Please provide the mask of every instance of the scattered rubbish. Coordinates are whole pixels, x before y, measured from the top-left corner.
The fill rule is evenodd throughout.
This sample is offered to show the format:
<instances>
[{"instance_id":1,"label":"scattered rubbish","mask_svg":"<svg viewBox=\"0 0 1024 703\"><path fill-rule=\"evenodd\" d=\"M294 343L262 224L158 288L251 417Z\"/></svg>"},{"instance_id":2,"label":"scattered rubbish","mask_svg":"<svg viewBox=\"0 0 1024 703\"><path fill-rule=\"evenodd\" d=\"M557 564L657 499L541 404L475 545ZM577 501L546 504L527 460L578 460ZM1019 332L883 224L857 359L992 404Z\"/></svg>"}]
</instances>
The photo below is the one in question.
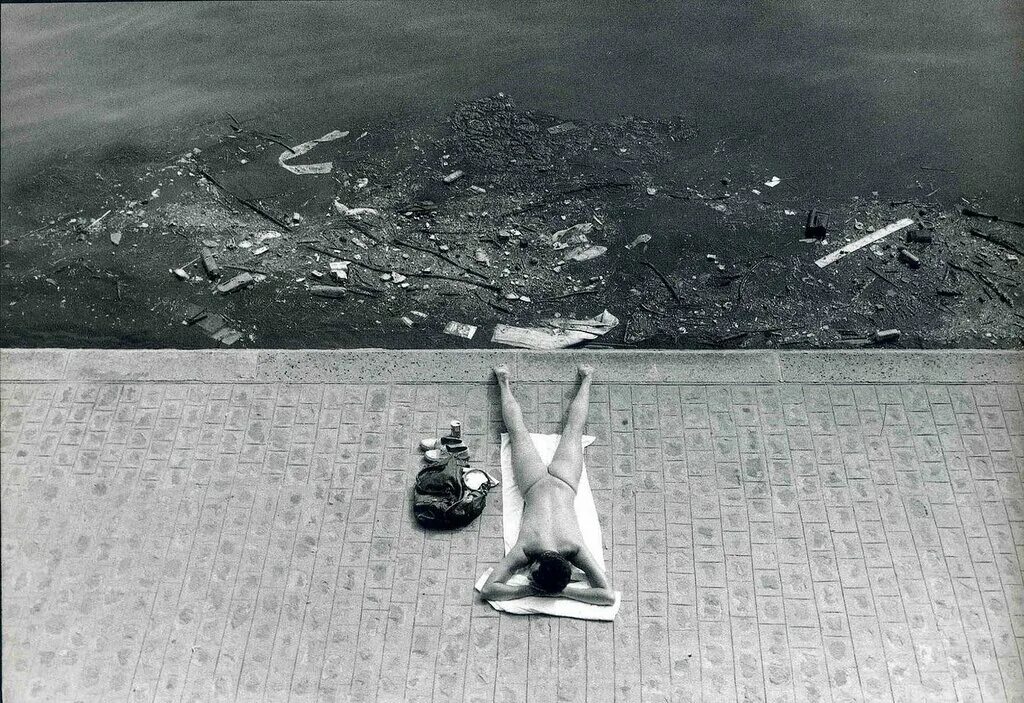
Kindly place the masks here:
<instances>
[{"instance_id":1,"label":"scattered rubbish","mask_svg":"<svg viewBox=\"0 0 1024 703\"><path fill-rule=\"evenodd\" d=\"M451 321L446 326L443 333L450 335L460 337L467 339L472 339L477 330L477 327L472 325Z\"/></svg>"},{"instance_id":2,"label":"scattered rubbish","mask_svg":"<svg viewBox=\"0 0 1024 703\"><path fill-rule=\"evenodd\" d=\"M805 236L808 238L819 239L823 239L827 236L827 232L830 214L813 209L808 213L805 229Z\"/></svg>"},{"instance_id":3,"label":"scattered rubbish","mask_svg":"<svg viewBox=\"0 0 1024 703\"><path fill-rule=\"evenodd\" d=\"M252 255L257 256L261 255L265 253L269 250L269 247L264 245L252 251Z\"/></svg>"},{"instance_id":4,"label":"scattered rubbish","mask_svg":"<svg viewBox=\"0 0 1024 703\"><path fill-rule=\"evenodd\" d=\"M645 245L653 239L649 234L641 234L634 239L630 244L625 245L625 249L631 250L641 245Z\"/></svg>"},{"instance_id":5,"label":"scattered rubbish","mask_svg":"<svg viewBox=\"0 0 1024 703\"><path fill-rule=\"evenodd\" d=\"M399 318L403 324L407 327L412 328L414 324L413 320L406 316Z\"/></svg>"},{"instance_id":6,"label":"scattered rubbish","mask_svg":"<svg viewBox=\"0 0 1024 703\"><path fill-rule=\"evenodd\" d=\"M647 187L646 190L647 195L652 196L656 195L658 191L658 189L654 187Z\"/></svg>"},{"instance_id":7,"label":"scattered rubbish","mask_svg":"<svg viewBox=\"0 0 1024 703\"><path fill-rule=\"evenodd\" d=\"M413 310L412 309L411 314L425 319L429 316L425 313L417 310Z\"/></svg>"},{"instance_id":8,"label":"scattered rubbish","mask_svg":"<svg viewBox=\"0 0 1024 703\"><path fill-rule=\"evenodd\" d=\"M797 213L797 211L789 209L784 209L784 214L787 216L795 216Z\"/></svg>"},{"instance_id":9,"label":"scattered rubbish","mask_svg":"<svg viewBox=\"0 0 1024 703\"><path fill-rule=\"evenodd\" d=\"M476 185L472 185L469 189L473 192L479 194L484 194L487 192L485 188Z\"/></svg>"},{"instance_id":10,"label":"scattered rubbish","mask_svg":"<svg viewBox=\"0 0 1024 703\"><path fill-rule=\"evenodd\" d=\"M907 242L924 243L933 243L933 233L926 230L917 230L907 233Z\"/></svg>"},{"instance_id":11,"label":"scattered rubbish","mask_svg":"<svg viewBox=\"0 0 1024 703\"><path fill-rule=\"evenodd\" d=\"M253 243L252 242L247 240L242 240L244 241L239 242L237 246L240 248L244 249L248 249L252 247Z\"/></svg>"},{"instance_id":12,"label":"scattered rubbish","mask_svg":"<svg viewBox=\"0 0 1024 703\"><path fill-rule=\"evenodd\" d=\"M308 287L311 294L318 297L333 298L344 298L348 290L345 288L340 286L322 285L312 285Z\"/></svg>"},{"instance_id":13,"label":"scattered rubbish","mask_svg":"<svg viewBox=\"0 0 1024 703\"><path fill-rule=\"evenodd\" d=\"M223 294L228 294L244 287L251 285L256 280L252 274L248 272L243 272L222 283L217 286L217 291Z\"/></svg>"},{"instance_id":14,"label":"scattered rubbish","mask_svg":"<svg viewBox=\"0 0 1024 703\"><path fill-rule=\"evenodd\" d=\"M751 192L756 195L761 195L761 191L757 189L752 189Z\"/></svg>"},{"instance_id":15,"label":"scattered rubbish","mask_svg":"<svg viewBox=\"0 0 1024 703\"><path fill-rule=\"evenodd\" d=\"M579 262L587 261L599 257L607 252L607 247L599 245L591 245L578 247L571 252L566 257L567 260Z\"/></svg>"},{"instance_id":16,"label":"scattered rubbish","mask_svg":"<svg viewBox=\"0 0 1024 703\"><path fill-rule=\"evenodd\" d=\"M818 267L823 268L868 245L913 224L912 218L903 218L898 221L865 236L846 245L840 249L819 259L815 262Z\"/></svg>"},{"instance_id":17,"label":"scattered rubbish","mask_svg":"<svg viewBox=\"0 0 1024 703\"><path fill-rule=\"evenodd\" d=\"M169 271L182 280L189 280L190 276L187 271L183 268L178 268L174 269L169 269Z\"/></svg>"},{"instance_id":18,"label":"scattered rubbish","mask_svg":"<svg viewBox=\"0 0 1024 703\"><path fill-rule=\"evenodd\" d=\"M1019 261L1019 257L1017 255L1013 254L1006 254L1004 259L1008 262L1017 262Z\"/></svg>"},{"instance_id":19,"label":"scattered rubbish","mask_svg":"<svg viewBox=\"0 0 1024 703\"><path fill-rule=\"evenodd\" d=\"M490 259L486 253L484 252L482 248L477 248L474 253L474 259L478 262L489 266L491 263Z\"/></svg>"},{"instance_id":20,"label":"scattered rubbish","mask_svg":"<svg viewBox=\"0 0 1024 703\"><path fill-rule=\"evenodd\" d=\"M572 122L566 122L547 128L547 133L554 135L567 133L577 129L577 125Z\"/></svg>"},{"instance_id":21,"label":"scattered rubbish","mask_svg":"<svg viewBox=\"0 0 1024 703\"><path fill-rule=\"evenodd\" d=\"M282 233L274 231L264 231L259 234L257 238L257 242L263 242L268 240L280 238L283 236Z\"/></svg>"},{"instance_id":22,"label":"scattered rubbish","mask_svg":"<svg viewBox=\"0 0 1024 703\"><path fill-rule=\"evenodd\" d=\"M301 165L292 165L287 162L308 152L319 144L336 140L347 136L350 132L334 130L317 139L300 144L281 154L278 159L279 165L294 174L299 175L326 174L332 171L333 163L329 162Z\"/></svg>"},{"instance_id":23,"label":"scattered rubbish","mask_svg":"<svg viewBox=\"0 0 1024 703\"><path fill-rule=\"evenodd\" d=\"M896 329L888 329L884 330L879 330L874 333L872 339L877 343L884 343L897 341L900 337L900 330Z\"/></svg>"},{"instance_id":24,"label":"scattered rubbish","mask_svg":"<svg viewBox=\"0 0 1024 703\"><path fill-rule=\"evenodd\" d=\"M706 253L706 258L711 261L717 261L717 255L712 253L708 253L707 255Z\"/></svg>"},{"instance_id":25,"label":"scattered rubbish","mask_svg":"<svg viewBox=\"0 0 1024 703\"><path fill-rule=\"evenodd\" d=\"M542 321L545 327L517 327L501 324L496 325L490 341L514 347L540 350L550 350L567 348L602 336L619 324L619 319L606 310L599 315L585 320L550 318Z\"/></svg>"},{"instance_id":26,"label":"scattered rubbish","mask_svg":"<svg viewBox=\"0 0 1024 703\"><path fill-rule=\"evenodd\" d=\"M456 170L443 177L443 183L449 184L454 182L459 179L464 175L464 171L460 170Z\"/></svg>"},{"instance_id":27,"label":"scattered rubbish","mask_svg":"<svg viewBox=\"0 0 1024 703\"><path fill-rule=\"evenodd\" d=\"M215 279L219 278L221 275L221 271L213 253L210 248L204 246L200 252L203 265L209 277Z\"/></svg>"},{"instance_id":28,"label":"scattered rubbish","mask_svg":"<svg viewBox=\"0 0 1024 703\"><path fill-rule=\"evenodd\" d=\"M774 188L781 183L781 179L777 176L773 176L767 181L763 185Z\"/></svg>"},{"instance_id":29,"label":"scattered rubbish","mask_svg":"<svg viewBox=\"0 0 1024 703\"><path fill-rule=\"evenodd\" d=\"M355 186L356 189L359 190L366 188L369 184L369 179L364 177L357 179Z\"/></svg>"},{"instance_id":30,"label":"scattered rubbish","mask_svg":"<svg viewBox=\"0 0 1024 703\"><path fill-rule=\"evenodd\" d=\"M920 259L908 250L904 248L899 248L899 258L906 263L912 268L916 268L920 267L921 263Z\"/></svg>"},{"instance_id":31,"label":"scattered rubbish","mask_svg":"<svg viewBox=\"0 0 1024 703\"><path fill-rule=\"evenodd\" d=\"M362 207L350 208L338 200L334 200L333 206L338 213L344 216L359 219L363 216L379 216L380 214L376 208Z\"/></svg>"},{"instance_id":32,"label":"scattered rubbish","mask_svg":"<svg viewBox=\"0 0 1024 703\"><path fill-rule=\"evenodd\" d=\"M122 232L118 230L114 230L110 232L109 237L112 244L116 246L120 244L122 236Z\"/></svg>"},{"instance_id":33,"label":"scattered rubbish","mask_svg":"<svg viewBox=\"0 0 1024 703\"><path fill-rule=\"evenodd\" d=\"M407 280L407 276L404 275L397 272L391 272L391 281L396 284L401 284Z\"/></svg>"},{"instance_id":34,"label":"scattered rubbish","mask_svg":"<svg viewBox=\"0 0 1024 703\"><path fill-rule=\"evenodd\" d=\"M349 261L334 261L329 263L330 270L332 275L339 280L344 281L348 280L348 268L351 262ZM313 273L316 275L317 271Z\"/></svg>"},{"instance_id":35,"label":"scattered rubbish","mask_svg":"<svg viewBox=\"0 0 1024 703\"><path fill-rule=\"evenodd\" d=\"M302 223L304 218L303 218L301 214L297 212L293 212L293 213L290 219L290 224L294 225Z\"/></svg>"},{"instance_id":36,"label":"scattered rubbish","mask_svg":"<svg viewBox=\"0 0 1024 703\"><path fill-rule=\"evenodd\" d=\"M859 231L862 231L864 228L864 224L858 220L854 219L854 228Z\"/></svg>"}]
</instances>

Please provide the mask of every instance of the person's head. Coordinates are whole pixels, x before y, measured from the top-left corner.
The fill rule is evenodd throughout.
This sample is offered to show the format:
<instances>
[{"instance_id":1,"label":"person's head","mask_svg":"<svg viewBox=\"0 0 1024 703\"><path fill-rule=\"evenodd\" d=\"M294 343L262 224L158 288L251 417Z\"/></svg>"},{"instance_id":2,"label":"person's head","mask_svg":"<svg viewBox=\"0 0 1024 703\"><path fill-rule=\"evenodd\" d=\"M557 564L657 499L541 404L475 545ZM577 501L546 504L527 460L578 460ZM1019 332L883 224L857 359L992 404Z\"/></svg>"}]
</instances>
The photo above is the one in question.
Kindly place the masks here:
<instances>
[{"instance_id":1,"label":"person's head","mask_svg":"<svg viewBox=\"0 0 1024 703\"><path fill-rule=\"evenodd\" d=\"M535 558L530 575L530 579L533 585L542 592L549 594L561 593L571 580L572 568L570 562L558 552L552 551L545 551Z\"/></svg>"}]
</instances>

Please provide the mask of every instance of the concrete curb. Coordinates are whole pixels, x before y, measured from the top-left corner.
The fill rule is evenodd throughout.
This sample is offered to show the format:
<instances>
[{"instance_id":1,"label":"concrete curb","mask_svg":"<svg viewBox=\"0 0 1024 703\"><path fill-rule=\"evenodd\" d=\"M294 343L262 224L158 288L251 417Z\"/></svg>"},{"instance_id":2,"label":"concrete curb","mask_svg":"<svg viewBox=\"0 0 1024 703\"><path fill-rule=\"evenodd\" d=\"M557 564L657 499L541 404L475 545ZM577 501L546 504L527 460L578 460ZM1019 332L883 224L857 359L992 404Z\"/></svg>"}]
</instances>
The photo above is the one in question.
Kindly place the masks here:
<instances>
[{"instance_id":1,"label":"concrete curb","mask_svg":"<svg viewBox=\"0 0 1024 703\"><path fill-rule=\"evenodd\" d=\"M1014 383L1024 381L1024 352L1008 351L588 351L541 352L517 350L182 350L0 349L0 379L4 382L40 382L321 383L340 382L363 383L480 383L490 381L490 367L505 362L513 369L518 380L526 382L571 381L576 364L583 362L594 364L605 383L658 384L815 383Z\"/></svg>"}]
</instances>

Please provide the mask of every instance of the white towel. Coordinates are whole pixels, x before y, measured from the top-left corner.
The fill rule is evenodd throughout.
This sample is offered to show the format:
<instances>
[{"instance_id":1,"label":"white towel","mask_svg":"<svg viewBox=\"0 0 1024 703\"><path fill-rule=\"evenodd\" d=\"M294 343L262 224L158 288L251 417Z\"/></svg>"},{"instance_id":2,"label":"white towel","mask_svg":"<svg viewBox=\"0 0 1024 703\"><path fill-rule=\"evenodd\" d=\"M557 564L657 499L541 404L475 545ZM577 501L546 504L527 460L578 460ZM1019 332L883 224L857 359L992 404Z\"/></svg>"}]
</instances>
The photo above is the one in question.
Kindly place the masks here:
<instances>
[{"instance_id":1,"label":"white towel","mask_svg":"<svg viewBox=\"0 0 1024 703\"><path fill-rule=\"evenodd\" d=\"M621 605L621 593L616 590L614 603L606 606L584 603L570 599L532 596L508 601L488 601L495 610L517 614L542 614L591 620L612 621L615 617ZM524 504L523 497L515 483L511 461L511 446L508 434L504 432L501 437L501 452L503 527L505 554L510 551L518 539ZM602 538L598 516L585 465L584 466L574 505L584 543L604 569ZM559 434L531 434L531 438L543 462L549 464L561 438ZM476 590L480 591L493 569L488 569L479 578L475 585ZM528 578L522 574L516 574L509 581L510 586L525 583ZM582 444L584 448L590 445L596 438L584 435ZM572 582L566 588L583 588L587 584Z\"/></svg>"}]
</instances>

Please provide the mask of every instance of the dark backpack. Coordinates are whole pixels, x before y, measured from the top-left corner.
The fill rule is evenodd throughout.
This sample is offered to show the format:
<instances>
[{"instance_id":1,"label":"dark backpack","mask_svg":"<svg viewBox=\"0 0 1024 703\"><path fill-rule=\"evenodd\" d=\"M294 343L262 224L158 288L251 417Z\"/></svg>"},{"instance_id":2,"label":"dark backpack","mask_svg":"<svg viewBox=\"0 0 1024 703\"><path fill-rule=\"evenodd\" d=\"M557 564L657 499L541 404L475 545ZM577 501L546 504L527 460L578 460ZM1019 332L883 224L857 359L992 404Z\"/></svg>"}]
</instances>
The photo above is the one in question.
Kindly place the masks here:
<instances>
[{"instance_id":1,"label":"dark backpack","mask_svg":"<svg viewBox=\"0 0 1024 703\"><path fill-rule=\"evenodd\" d=\"M418 473L414 486L413 511L417 521L425 527L436 529L449 529L462 527L472 522L484 509L488 491L498 484L487 473L479 469L464 470L466 463L445 452L439 460L428 465ZM481 474L482 482L479 487L471 488L466 482L466 475Z\"/></svg>"}]
</instances>

